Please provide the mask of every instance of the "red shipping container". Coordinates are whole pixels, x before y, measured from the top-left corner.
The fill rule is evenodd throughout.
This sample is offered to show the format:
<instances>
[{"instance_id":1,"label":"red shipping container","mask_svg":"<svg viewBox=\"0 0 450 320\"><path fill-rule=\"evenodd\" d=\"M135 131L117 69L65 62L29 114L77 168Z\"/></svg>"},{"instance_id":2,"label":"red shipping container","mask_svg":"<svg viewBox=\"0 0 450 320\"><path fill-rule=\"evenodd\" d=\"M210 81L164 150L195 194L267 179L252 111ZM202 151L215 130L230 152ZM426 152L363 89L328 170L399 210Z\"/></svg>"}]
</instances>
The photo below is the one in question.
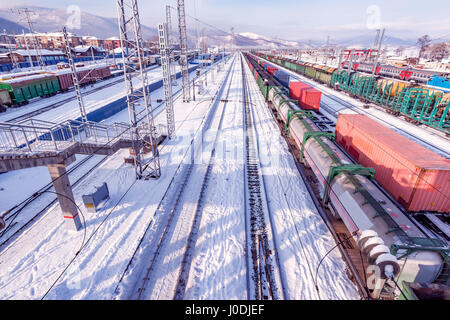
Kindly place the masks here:
<instances>
[{"instance_id":1,"label":"red shipping container","mask_svg":"<svg viewBox=\"0 0 450 320\"><path fill-rule=\"evenodd\" d=\"M363 115L341 114L338 118L336 128L336 142L342 146L361 165L375 169L375 178L384 189L388 192L407 210L413 212L425 211L444 212L450 212L450 161L371 119Z\"/></svg>"},{"instance_id":2,"label":"red shipping container","mask_svg":"<svg viewBox=\"0 0 450 320\"><path fill-rule=\"evenodd\" d=\"M313 88L305 88L302 92L301 98L299 101L299 105L302 109L309 110L319 110L320 106L321 96L321 92Z\"/></svg>"},{"instance_id":3,"label":"red shipping container","mask_svg":"<svg viewBox=\"0 0 450 320\"><path fill-rule=\"evenodd\" d=\"M302 93L303 90L311 88L310 86L302 82L290 82L289 89L289 94L290 98L296 100L300 101Z\"/></svg>"}]
</instances>

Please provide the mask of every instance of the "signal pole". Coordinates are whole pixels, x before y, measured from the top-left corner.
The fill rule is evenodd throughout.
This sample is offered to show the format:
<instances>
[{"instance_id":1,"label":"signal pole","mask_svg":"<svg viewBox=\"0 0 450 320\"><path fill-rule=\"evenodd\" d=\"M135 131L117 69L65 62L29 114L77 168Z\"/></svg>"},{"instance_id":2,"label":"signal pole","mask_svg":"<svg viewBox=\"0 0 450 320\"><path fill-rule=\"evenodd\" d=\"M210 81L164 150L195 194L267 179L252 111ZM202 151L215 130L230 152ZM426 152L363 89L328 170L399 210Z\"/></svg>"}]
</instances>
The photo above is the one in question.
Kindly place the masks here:
<instances>
[{"instance_id":1,"label":"signal pole","mask_svg":"<svg viewBox=\"0 0 450 320\"><path fill-rule=\"evenodd\" d=\"M326 66L328 61L328 57L329 53L328 55L329 42L330 36L327 36L327 40L325 50L325 60L324 65Z\"/></svg>"},{"instance_id":2,"label":"signal pole","mask_svg":"<svg viewBox=\"0 0 450 320\"><path fill-rule=\"evenodd\" d=\"M166 5L166 19L167 29L168 47L170 50L170 59L171 77L172 85L177 85L176 74L175 62L174 49L174 42L172 38L172 29L171 14L170 9L171 9L170 5Z\"/></svg>"},{"instance_id":3,"label":"signal pole","mask_svg":"<svg viewBox=\"0 0 450 320\"><path fill-rule=\"evenodd\" d=\"M187 39L186 28L185 9L184 0L177 0L178 18L179 31L180 43L180 62L182 70L181 72L182 76L182 82L183 102L190 102L190 87L188 67L187 50Z\"/></svg>"},{"instance_id":4,"label":"signal pole","mask_svg":"<svg viewBox=\"0 0 450 320\"><path fill-rule=\"evenodd\" d=\"M77 74L75 65L73 60L72 57L69 39L67 33L66 27L64 26L62 30L64 38L66 54L71 70L71 73L75 91L81 115L82 121L86 123L87 123L87 116L85 108L83 99L81 93Z\"/></svg>"},{"instance_id":5,"label":"signal pole","mask_svg":"<svg viewBox=\"0 0 450 320\"><path fill-rule=\"evenodd\" d=\"M14 69L18 69L19 67L18 61L13 53L11 46L11 43L8 35L6 29L3 29L4 35L6 39L8 45L8 49L10 56L10 60L12 64L13 68Z\"/></svg>"},{"instance_id":6,"label":"signal pole","mask_svg":"<svg viewBox=\"0 0 450 320\"><path fill-rule=\"evenodd\" d=\"M30 67L33 68L34 65L33 64L32 58L30 53L27 39L26 39L24 30L21 31L23 31L22 33L24 40L25 45L27 52L30 63Z\"/></svg>"},{"instance_id":7,"label":"signal pole","mask_svg":"<svg viewBox=\"0 0 450 320\"><path fill-rule=\"evenodd\" d=\"M161 59L161 65L163 73L163 81L165 97L165 105L169 139L173 139L175 136L175 125L173 103L172 90L170 60L170 50L168 46L168 42L167 24L161 22L158 27L159 40Z\"/></svg>"},{"instance_id":8,"label":"signal pole","mask_svg":"<svg viewBox=\"0 0 450 320\"><path fill-rule=\"evenodd\" d=\"M381 36L379 40L378 46L377 53L373 67L372 74L373 75L375 74L375 70L377 66L380 53L381 47L383 40L385 31L384 27L381 33Z\"/></svg>"},{"instance_id":9,"label":"signal pole","mask_svg":"<svg viewBox=\"0 0 450 320\"><path fill-rule=\"evenodd\" d=\"M45 69L47 67L46 66L42 58L41 52L41 48L38 40L34 32L33 25L30 14L34 12L32 11L27 8L19 9L21 8L15 10L18 10L16 11L18 15L24 15L28 25L30 34L32 35L32 37L34 44L34 48L36 52L36 56L37 60L39 66ZM14 12L13 8L12 11Z\"/></svg>"},{"instance_id":10,"label":"signal pole","mask_svg":"<svg viewBox=\"0 0 450 320\"><path fill-rule=\"evenodd\" d=\"M118 22L122 52L122 59L127 101L130 120L130 128L132 131L132 147L134 150L135 170L137 179L157 178L161 176L161 172L159 154L154 137L156 131L153 120L153 112L150 99L148 79L147 74L144 70L143 41L138 9L137 0L116 0L118 12ZM152 151L152 158L149 163L144 163L141 145L141 140L149 145ZM137 83L142 84L142 89L134 88L133 81L133 77ZM138 121L146 119L144 126L139 126ZM150 170L147 174L143 174L146 169ZM138 119L138 115L143 115L142 119ZM133 63L134 59L138 63Z\"/></svg>"}]
</instances>

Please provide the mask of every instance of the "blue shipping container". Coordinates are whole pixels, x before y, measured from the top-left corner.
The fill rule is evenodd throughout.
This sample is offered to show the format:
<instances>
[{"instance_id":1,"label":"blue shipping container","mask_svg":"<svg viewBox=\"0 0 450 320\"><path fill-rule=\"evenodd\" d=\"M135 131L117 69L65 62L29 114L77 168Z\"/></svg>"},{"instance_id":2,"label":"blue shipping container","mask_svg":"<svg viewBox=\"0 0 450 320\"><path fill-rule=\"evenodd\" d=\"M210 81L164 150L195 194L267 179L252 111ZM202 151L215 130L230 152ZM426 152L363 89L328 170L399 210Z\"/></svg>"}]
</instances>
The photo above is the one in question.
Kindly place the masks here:
<instances>
[{"instance_id":1,"label":"blue shipping container","mask_svg":"<svg viewBox=\"0 0 450 320\"><path fill-rule=\"evenodd\" d=\"M279 82L284 86L288 88L289 88L290 76L286 73L282 71L278 70L274 72L274 76L278 81Z\"/></svg>"}]
</instances>

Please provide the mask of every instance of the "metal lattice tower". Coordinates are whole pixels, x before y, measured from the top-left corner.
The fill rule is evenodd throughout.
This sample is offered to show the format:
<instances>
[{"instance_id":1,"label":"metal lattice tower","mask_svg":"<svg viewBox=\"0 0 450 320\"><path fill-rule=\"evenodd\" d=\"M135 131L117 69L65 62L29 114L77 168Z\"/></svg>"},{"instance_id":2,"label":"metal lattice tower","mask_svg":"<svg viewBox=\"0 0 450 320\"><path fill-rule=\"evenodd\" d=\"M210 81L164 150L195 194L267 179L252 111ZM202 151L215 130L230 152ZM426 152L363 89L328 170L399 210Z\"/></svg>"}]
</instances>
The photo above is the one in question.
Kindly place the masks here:
<instances>
[{"instance_id":1,"label":"metal lattice tower","mask_svg":"<svg viewBox=\"0 0 450 320\"><path fill-rule=\"evenodd\" d=\"M190 102L190 87L188 67L187 50L187 39L186 26L185 11L184 0L177 0L178 18L179 31L180 43L180 62L182 70L181 72L182 76L183 96L183 102Z\"/></svg>"},{"instance_id":2,"label":"metal lattice tower","mask_svg":"<svg viewBox=\"0 0 450 320\"><path fill-rule=\"evenodd\" d=\"M380 54L380 52L384 36L385 32L385 30L383 27L379 41L377 51L377 56L376 54L375 60L373 66L372 75L374 75L378 62Z\"/></svg>"},{"instance_id":3,"label":"metal lattice tower","mask_svg":"<svg viewBox=\"0 0 450 320\"><path fill-rule=\"evenodd\" d=\"M170 55L170 59L171 77L172 85L177 85L176 76L176 71L175 66L173 63L175 62L174 49L174 42L172 39L172 29L171 14L170 9L171 9L170 5L166 5L166 20L167 28L168 42L168 46L171 50Z\"/></svg>"},{"instance_id":4,"label":"metal lattice tower","mask_svg":"<svg viewBox=\"0 0 450 320\"><path fill-rule=\"evenodd\" d=\"M18 14L20 15L24 15L28 25L30 34L32 35L32 39L36 53L36 55L38 66L45 68L46 66L43 60L41 52L41 47L39 42L35 34L30 14L34 12L33 11L28 9L29 8L25 8L21 9L16 9ZM33 63L31 60L31 65L33 68Z\"/></svg>"},{"instance_id":5,"label":"metal lattice tower","mask_svg":"<svg viewBox=\"0 0 450 320\"><path fill-rule=\"evenodd\" d=\"M135 155L135 166L137 179L153 177L156 178L161 176L159 153L153 135L156 131L153 120L153 112L150 99L148 80L147 74L144 70L143 44L143 40L137 4L137 0L117 0L118 17L118 21L122 53L122 59L127 100L130 122L130 126L133 133L133 148ZM141 145L142 140L152 152L152 158L149 162L144 163ZM134 88L133 81L133 77L136 84L142 84L142 89ZM141 120L146 120L144 127L137 124ZM144 170L148 170L148 173L144 174Z\"/></svg>"},{"instance_id":6,"label":"metal lattice tower","mask_svg":"<svg viewBox=\"0 0 450 320\"><path fill-rule=\"evenodd\" d=\"M13 53L11 46L11 43L8 35L6 29L3 29L4 34L7 41L9 54L10 54L10 59L12 63L13 67L13 69L17 69L19 68L19 64L14 54Z\"/></svg>"},{"instance_id":7,"label":"metal lattice tower","mask_svg":"<svg viewBox=\"0 0 450 320\"><path fill-rule=\"evenodd\" d=\"M32 58L30 53L27 39L26 39L24 30L22 30L22 33L26 49L30 63L30 67L34 67L33 66Z\"/></svg>"},{"instance_id":8,"label":"metal lattice tower","mask_svg":"<svg viewBox=\"0 0 450 320\"><path fill-rule=\"evenodd\" d=\"M80 110L81 116L81 118L83 122L87 122L87 116L85 108L83 99L81 93L77 74L75 65L72 57L70 44L69 39L67 33L66 27L62 27L64 28L62 30L64 38L66 55L71 69L72 78L77 99Z\"/></svg>"},{"instance_id":9,"label":"metal lattice tower","mask_svg":"<svg viewBox=\"0 0 450 320\"><path fill-rule=\"evenodd\" d=\"M161 65L163 73L163 81L165 97L165 105L169 139L173 139L175 136L175 126L174 113L172 91L171 75L170 60L170 50L168 44L168 32L166 23L160 23L158 27L159 40L161 59Z\"/></svg>"}]
</instances>

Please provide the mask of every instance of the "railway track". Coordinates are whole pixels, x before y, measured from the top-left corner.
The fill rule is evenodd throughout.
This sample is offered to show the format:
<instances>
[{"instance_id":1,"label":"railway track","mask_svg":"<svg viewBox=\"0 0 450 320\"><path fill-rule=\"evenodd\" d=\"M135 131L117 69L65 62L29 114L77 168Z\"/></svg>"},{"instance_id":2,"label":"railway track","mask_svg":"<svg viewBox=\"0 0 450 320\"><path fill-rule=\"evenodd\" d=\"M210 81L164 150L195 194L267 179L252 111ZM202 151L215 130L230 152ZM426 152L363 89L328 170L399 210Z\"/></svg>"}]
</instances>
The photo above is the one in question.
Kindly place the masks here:
<instances>
[{"instance_id":1,"label":"railway track","mask_svg":"<svg viewBox=\"0 0 450 320\"><path fill-rule=\"evenodd\" d=\"M257 132L255 127L247 80L245 75L244 66L244 62L241 55L243 90L244 99L243 100L244 135L245 151L244 158L245 169L244 173L246 206L246 231L247 245L246 250L247 254L248 282L248 298L252 300L273 300L281 298L279 292L281 285L275 274L280 267L276 258L276 247L273 241L273 235L269 217L270 214L264 184L263 177L260 165Z\"/></svg>"},{"instance_id":2,"label":"railway track","mask_svg":"<svg viewBox=\"0 0 450 320\"><path fill-rule=\"evenodd\" d=\"M16 221L16 219L24 209L21 204L18 208L11 211L11 213L6 216L5 221L6 225L5 230L0 231L0 252L6 246L18 237L35 222L44 215L51 206L57 202L57 198L53 197L43 208L23 221ZM28 205L46 195L46 192L53 189L53 183L50 182L32 195L29 199L24 202ZM94 157L96 155L89 155L79 162L67 170L67 174L74 174ZM76 186L95 169L105 161L107 157L105 156L86 171L82 176L72 183L72 187Z\"/></svg>"},{"instance_id":3,"label":"railway track","mask_svg":"<svg viewBox=\"0 0 450 320\"><path fill-rule=\"evenodd\" d=\"M4 230L0 231L0 252L9 244L20 236L24 231L30 227L47 212L49 208L57 202L57 198L54 197L35 213L33 213L25 218L21 215L21 219L17 221L16 219L25 207L42 198L49 191L53 189L53 183L50 182L38 190L21 204L10 209L10 213L6 216L5 221L6 225ZM75 187L83 181L90 173L101 165L108 157L108 156L103 157L92 166L77 179L72 183L72 187ZM81 168L97 155L93 154L87 156L67 170L67 174L75 175ZM164 110L164 102L161 102L154 108L155 116ZM172 94L175 96L180 93L182 89L179 89ZM144 118L143 116L139 121L140 123ZM100 91L100 88L95 89Z\"/></svg>"},{"instance_id":4,"label":"railway track","mask_svg":"<svg viewBox=\"0 0 450 320\"><path fill-rule=\"evenodd\" d=\"M384 119L369 112L362 108L358 107L347 101L334 95L327 93L321 88L318 85L315 81L304 76L300 75L293 71L281 66L283 68L292 75L297 80L303 81L308 84L322 92L322 95L340 104L343 108L336 110L327 103L325 103L325 110L329 113L337 118L337 115L340 110L346 108L350 109L356 113L368 115L369 117L376 118L376 120L387 125L388 127L392 127L405 136L414 141L420 141L424 145L426 145L429 149L439 153L444 156L448 159L450 159L450 155L448 151L433 144L428 141L421 139L417 137L405 130L395 125ZM437 135L430 130L432 128L423 128L431 134ZM265 59L264 60L273 64L275 64ZM321 108L323 103L321 102ZM258 57L258 58L263 59L263 58ZM304 78L308 80L302 79ZM328 110L330 109L334 111Z\"/></svg>"},{"instance_id":5,"label":"railway track","mask_svg":"<svg viewBox=\"0 0 450 320\"><path fill-rule=\"evenodd\" d=\"M192 261L206 195L210 186L212 171L215 162L217 142L228 103L232 101L228 99L233 80L236 76L237 65L243 66L241 60L236 62L223 84L222 91L228 81L228 88L216 99L219 103L223 103L210 157L207 165L196 165L192 163L184 170L184 174L178 182L174 182L175 190L172 194L172 199L170 207L161 209L167 217L164 227L158 227L162 234L158 238L147 267L146 267L140 280L135 286L131 298L138 299L148 298L155 286L153 278L158 276L159 266L165 263L163 254L170 244L171 236L177 231L186 235L186 246L183 250L181 261L176 271L175 284L173 288L173 299L184 299L191 268ZM280 299L282 295L279 292L281 285L275 273L280 266L276 266L275 251L275 246L272 242L271 230L268 215L267 202L260 169L256 134L252 118L246 85L246 80L242 77L244 99L240 100L243 105L244 124L245 156L244 187L246 202L245 219L247 227L246 246L246 255L248 282L248 296L252 299ZM191 212L183 212L180 206L186 196L187 191L195 196L195 205L190 205ZM218 103L212 111L206 118L201 130L203 131L210 126L212 117L217 113ZM192 189L194 176L198 179L198 172L202 172L200 182L196 187L197 191ZM188 230L182 228L178 229L176 224L179 219L188 225ZM193 215L188 220L181 215ZM170 286L172 280L166 280Z\"/></svg>"},{"instance_id":6,"label":"railway track","mask_svg":"<svg viewBox=\"0 0 450 320\"><path fill-rule=\"evenodd\" d=\"M59 108L65 104L77 100L76 96L73 96L49 105L19 116L10 119L5 122L15 123L26 120L51 110ZM86 96L99 91L123 82L123 80L119 75L120 79L118 80L107 83L93 89L82 92L83 96ZM157 67L149 68L148 71L156 69ZM70 92L74 92L71 89Z\"/></svg>"},{"instance_id":7,"label":"railway track","mask_svg":"<svg viewBox=\"0 0 450 320\"><path fill-rule=\"evenodd\" d=\"M374 181L376 187L396 205L400 211L402 211L407 218L428 238L433 239L439 239L445 242L448 238L439 228L430 221L423 221L427 219L420 215L412 215L403 208L382 188ZM352 271L353 277L356 281L362 295L366 298L368 297L364 282L360 276L358 276L358 267L356 267L349 255L346 253L347 249L341 245L339 245L340 248L348 265ZM319 211L326 222L337 243L341 240L338 232L334 227L335 222L330 221L325 211L320 206L320 201L314 194L314 190L312 189L310 184L307 184L308 190L313 198ZM344 108L349 108L356 112L361 113L366 112L363 110L358 110L359 108L344 100L330 95L324 94L326 96L344 106ZM306 173L301 164L296 161L297 166L302 176L306 177ZM325 103L326 106L325 111L331 114L329 108L332 108L327 104ZM393 126L383 119L378 119L381 121L386 123L388 126ZM286 139L291 150L291 153L294 153L292 147L289 143L288 139ZM346 153L340 146L336 146L342 151ZM441 151L445 153L444 149L436 148ZM406 132L405 133L414 138L415 137ZM335 114L340 110L334 110ZM323 130L319 125L318 128ZM309 180L305 179L303 180L307 181Z\"/></svg>"},{"instance_id":8,"label":"railway track","mask_svg":"<svg viewBox=\"0 0 450 320\"><path fill-rule=\"evenodd\" d=\"M341 243L342 239L340 233L335 228L335 226L329 217L326 211L322 206L321 201L311 181L303 164L298 161L295 143L289 139L288 135L282 133L282 136L285 141L289 151L292 156L295 165L306 187L307 191L311 198L314 206L330 232L342 255L344 261L348 267L351 275L353 278L358 290L363 298L367 298L366 285L364 281L360 276L358 271L358 267L354 264L349 252L343 243ZM284 132L285 126L283 122L277 118L276 114L272 109L270 105L264 105L277 127L282 132ZM303 256L302 263L307 264L310 273L311 279L315 278L313 270L313 266L306 256L304 244L301 241L301 255ZM322 299L316 286L317 298ZM301 231L297 229L297 234Z\"/></svg>"},{"instance_id":9,"label":"railway track","mask_svg":"<svg viewBox=\"0 0 450 320\"><path fill-rule=\"evenodd\" d=\"M193 216L190 224L188 219L186 229L183 229L187 235L186 239L186 248L182 254L182 260L177 271L176 282L173 292L173 299L179 299L184 296L188 276L200 220L203 201L210 180L213 160L216 148L212 148L210 160L206 168L195 170L200 166L195 163L194 158L191 158L191 162L183 168L183 161L178 167L177 172L172 180L157 209L155 216L165 217L159 222L153 221L148 227L140 241L120 278L115 290L116 294L120 293L120 286L128 270L134 262L135 258L151 228L153 227L157 228L159 236L153 241L154 245L151 249L150 257L142 271L141 275L128 294L128 299L145 299L146 295L151 291L149 288L155 268L162 263L161 259L165 258L161 254L166 246L172 233L178 220L185 217L181 217L183 208L180 208L186 194L190 194L194 193L198 196L193 207L196 209L190 212ZM227 96L231 86L231 80L234 74L234 70L230 69L227 74L221 88L213 99L212 106L204 117L201 125L196 134L203 136L206 130L210 129L213 116L216 114L218 106L221 102L224 102L223 110L221 119L219 123L219 132L226 106L226 99L220 99L225 88L226 83L229 81L228 89L225 91ZM196 186L197 192L191 188L188 191L188 186L193 178L193 172L203 172L202 184ZM195 147L192 140L190 150ZM193 156L194 150L190 155Z\"/></svg>"}]
</instances>

